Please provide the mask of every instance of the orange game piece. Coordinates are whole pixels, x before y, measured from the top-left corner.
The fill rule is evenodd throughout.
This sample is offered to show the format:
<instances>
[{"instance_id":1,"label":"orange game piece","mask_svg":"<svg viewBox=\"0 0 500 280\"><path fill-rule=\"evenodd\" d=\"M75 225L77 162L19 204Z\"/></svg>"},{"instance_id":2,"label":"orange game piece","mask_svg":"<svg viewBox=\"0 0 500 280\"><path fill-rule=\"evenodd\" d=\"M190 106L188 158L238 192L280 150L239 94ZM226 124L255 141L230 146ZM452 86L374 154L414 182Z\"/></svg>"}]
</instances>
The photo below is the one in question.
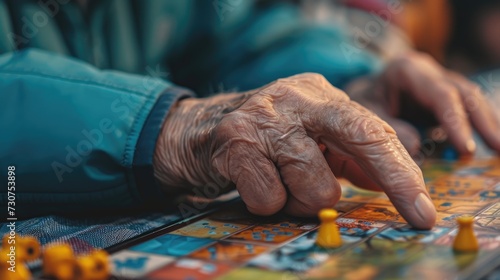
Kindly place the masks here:
<instances>
[{"instance_id":1,"label":"orange game piece","mask_svg":"<svg viewBox=\"0 0 500 280\"><path fill-rule=\"evenodd\" d=\"M75 258L72 248L67 244L57 244L53 245L50 245L44 250L43 255L43 272L44 276L52 277L59 280L70 280L74 278L74 274Z\"/></svg>"},{"instance_id":2,"label":"orange game piece","mask_svg":"<svg viewBox=\"0 0 500 280\"><path fill-rule=\"evenodd\" d=\"M41 250L40 244L36 238L29 236L15 236L15 238L11 238L9 234L5 234L2 240L2 248L7 250L11 247L15 247L16 259L17 261L26 262L32 261L36 259L40 256Z\"/></svg>"},{"instance_id":3,"label":"orange game piece","mask_svg":"<svg viewBox=\"0 0 500 280\"><path fill-rule=\"evenodd\" d=\"M475 252L479 250L478 242L473 230L473 216L462 216L457 218L457 221L459 228L453 244L453 250L461 252Z\"/></svg>"},{"instance_id":4,"label":"orange game piece","mask_svg":"<svg viewBox=\"0 0 500 280\"><path fill-rule=\"evenodd\" d=\"M17 257L14 261L15 265L14 269L11 263L11 256L8 254L11 252L4 247L0 252L0 279L11 280L27 280L31 279L31 273L26 265L22 262L17 259Z\"/></svg>"},{"instance_id":5,"label":"orange game piece","mask_svg":"<svg viewBox=\"0 0 500 280\"><path fill-rule=\"evenodd\" d=\"M5 235L2 240L2 248L0 251L0 279L13 280L26 280L31 279L31 273L25 262L36 260L40 255L40 245L37 239L29 236L15 236Z\"/></svg>"},{"instance_id":6,"label":"orange game piece","mask_svg":"<svg viewBox=\"0 0 500 280\"><path fill-rule=\"evenodd\" d=\"M102 250L97 250L88 255L82 256L77 259L76 268L76 279L81 280L104 280L109 278L110 274L110 267L108 261L108 253Z\"/></svg>"},{"instance_id":7,"label":"orange game piece","mask_svg":"<svg viewBox=\"0 0 500 280\"><path fill-rule=\"evenodd\" d=\"M336 224L336 219L338 215L337 211L333 209L322 209L319 214L319 218L321 222L318 232L318 236L316 242L317 245L326 248L336 248L342 246L342 241L339 230Z\"/></svg>"}]
</instances>

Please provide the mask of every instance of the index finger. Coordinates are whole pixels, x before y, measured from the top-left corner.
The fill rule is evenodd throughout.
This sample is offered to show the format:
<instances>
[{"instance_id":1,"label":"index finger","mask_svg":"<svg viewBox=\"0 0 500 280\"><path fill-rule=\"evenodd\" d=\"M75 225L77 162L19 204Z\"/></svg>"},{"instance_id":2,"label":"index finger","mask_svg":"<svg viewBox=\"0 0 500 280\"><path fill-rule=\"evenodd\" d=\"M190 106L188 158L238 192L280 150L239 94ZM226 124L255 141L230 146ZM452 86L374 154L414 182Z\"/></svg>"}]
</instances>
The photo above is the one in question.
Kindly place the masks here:
<instances>
[{"instance_id":1,"label":"index finger","mask_svg":"<svg viewBox=\"0 0 500 280\"><path fill-rule=\"evenodd\" d=\"M401 144L392 128L372 113L352 101L344 101L329 104L318 110L312 110L303 116L303 124L310 135L328 147L329 151L337 155L341 158L349 158L353 160L366 172L368 176L382 188L401 215L414 227L422 229L429 229L435 224L436 216L436 211L426 190L421 171Z\"/></svg>"}]
</instances>

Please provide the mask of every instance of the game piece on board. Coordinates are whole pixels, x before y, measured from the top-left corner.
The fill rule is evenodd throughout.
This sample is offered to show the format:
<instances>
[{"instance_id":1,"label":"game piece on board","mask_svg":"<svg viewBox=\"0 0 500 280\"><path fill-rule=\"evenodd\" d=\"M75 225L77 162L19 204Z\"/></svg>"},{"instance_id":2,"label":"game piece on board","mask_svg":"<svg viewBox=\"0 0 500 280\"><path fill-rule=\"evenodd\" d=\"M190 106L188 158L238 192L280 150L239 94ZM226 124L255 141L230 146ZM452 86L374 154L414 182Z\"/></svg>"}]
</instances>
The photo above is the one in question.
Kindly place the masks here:
<instances>
[{"instance_id":1,"label":"game piece on board","mask_svg":"<svg viewBox=\"0 0 500 280\"><path fill-rule=\"evenodd\" d=\"M455 251L466 252L474 252L479 250L478 242L473 230L473 217L466 215L464 216L457 217L457 221L459 228L453 244L453 248Z\"/></svg>"},{"instance_id":2,"label":"game piece on board","mask_svg":"<svg viewBox=\"0 0 500 280\"><path fill-rule=\"evenodd\" d=\"M342 241L339 230L336 224L336 219L338 215L337 211L333 209L324 209L320 211L319 216L321 223L319 227L318 234L316 242L317 245L326 248L336 248L342 246Z\"/></svg>"},{"instance_id":3,"label":"game piece on board","mask_svg":"<svg viewBox=\"0 0 500 280\"><path fill-rule=\"evenodd\" d=\"M2 248L0 251L0 279L17 280L25 280L31 279L31 273L25 262L36 260L40 255L40 244L37 239L29 236L19 236L5 234L2 240Z\"/></svg>"},{"instance_id":4,"label":"game piece on board","mask_svg":"<svg viewBox=\"0 0 500 280\"><path fill-rule=\"evenodd\" d=\"M31 279L31 273L25 263L19 262L14 258L10 258L16 255L12 250L11 252L5 244L0 253L0 279L11 280L27 280Z\"/></svg>"},{"instance_id":5,"label":"game piece on board","mask_svg":"<svg viewBox=\"0 0 500 280\"><path fill-rule=\"evenodd\" d=\"M36 259L40 256L41 249L40 244L36 238L29 236L12 236L5 234L2 240L2 248L8 250L11 246L15 247L16 259L22 262L27 262L32 261Z\"/></svg>"},{"instance_id":6,"label":"game piece on board","mask_svg":"<svg viewBox=\"0 0 500 280\"><path fill-rule=\"evenodd\" d=\"M103 250L96 250L90 254L79 257L76 262L76 279L81 280L104 280L109 278L110 274L110 268L108 260L108 253Z\"/></svg>"},{"instance_id":7,"label":"game piece on board","mask_svg":"<svg viewBox=\"0 0 500 280\"><path fill-rule=\"evenodd\" d=\"M75 258L72 248L67 244L56 244L46 247L43 253L43 272L44 276L51 277L60 280L70 280L74 278L74 274Z\"/></svg>"}]
</instances>

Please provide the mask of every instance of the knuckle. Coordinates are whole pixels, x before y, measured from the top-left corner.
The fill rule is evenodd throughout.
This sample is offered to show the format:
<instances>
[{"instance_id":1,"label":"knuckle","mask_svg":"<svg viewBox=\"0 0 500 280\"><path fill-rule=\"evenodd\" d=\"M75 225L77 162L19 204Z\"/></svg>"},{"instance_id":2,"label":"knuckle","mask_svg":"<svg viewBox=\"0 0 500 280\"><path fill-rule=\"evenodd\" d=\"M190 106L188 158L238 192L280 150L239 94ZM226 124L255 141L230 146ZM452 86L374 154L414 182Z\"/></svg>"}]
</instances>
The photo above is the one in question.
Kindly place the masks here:
<instances>
[{"instance_id":1,"label":"knuckle","mask_svg":"<svg viewBox=\"0 0 500 280\"><path fill-rule=\"evenodd\" d=\"M367 144L380 142L384 142L388 140L388 136L386 131L382 124L381 124L376 120L372 118L364 116L358 116L348 125L350 126L347 131L349 131L349 140L358 143L363 143Z\"/></svg>"},{"instance_id":2,"label":"knuckle","mask_svg":"<svg viewBox=\"0 0 500 280\"><path fill-rule=\"evenodd\" d=\"M449 85L437 85L437 90L442 98L443 98L448 101L454 102L458 102L460 99L459 91L454 87Z\"/></svg>"}]
</instances>

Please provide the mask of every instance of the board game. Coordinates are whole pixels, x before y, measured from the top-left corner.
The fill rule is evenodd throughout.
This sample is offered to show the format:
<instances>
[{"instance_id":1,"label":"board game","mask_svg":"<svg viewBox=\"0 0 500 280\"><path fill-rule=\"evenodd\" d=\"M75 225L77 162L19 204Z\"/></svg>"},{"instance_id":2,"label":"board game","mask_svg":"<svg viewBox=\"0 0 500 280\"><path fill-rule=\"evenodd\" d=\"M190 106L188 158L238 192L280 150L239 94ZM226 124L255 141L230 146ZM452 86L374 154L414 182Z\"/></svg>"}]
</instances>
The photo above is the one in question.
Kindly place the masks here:
<instances>
[{"instance_id":1,"label":"board game","mask_svg":"<svg viewBox=\"0 0 500 280\"><path fill-rule=\"evenodd\" d=\"M364 191L351 186L348 182L342 182L343 190L342 198L335 207L339 214L337 221L343 242L341 247L334 249L323 249L315 245L318 225L318 219L300 219L282 215L267 217L254 216L248 213L240 200L225 203L204 213L158 230L110 249L113 276L117 278L138 279L288 279L479 279L500 264L500 158L482 160L450 162L438 161L428 161L422 167L427 187L438 212L437 225L430 231L415 230L409 227L384 194ZM480 247L477 253L457 253L453 251L452 243L457 231L456 217L465 214L474 216L474 228Z\"/></svg>"}]
</instances>

